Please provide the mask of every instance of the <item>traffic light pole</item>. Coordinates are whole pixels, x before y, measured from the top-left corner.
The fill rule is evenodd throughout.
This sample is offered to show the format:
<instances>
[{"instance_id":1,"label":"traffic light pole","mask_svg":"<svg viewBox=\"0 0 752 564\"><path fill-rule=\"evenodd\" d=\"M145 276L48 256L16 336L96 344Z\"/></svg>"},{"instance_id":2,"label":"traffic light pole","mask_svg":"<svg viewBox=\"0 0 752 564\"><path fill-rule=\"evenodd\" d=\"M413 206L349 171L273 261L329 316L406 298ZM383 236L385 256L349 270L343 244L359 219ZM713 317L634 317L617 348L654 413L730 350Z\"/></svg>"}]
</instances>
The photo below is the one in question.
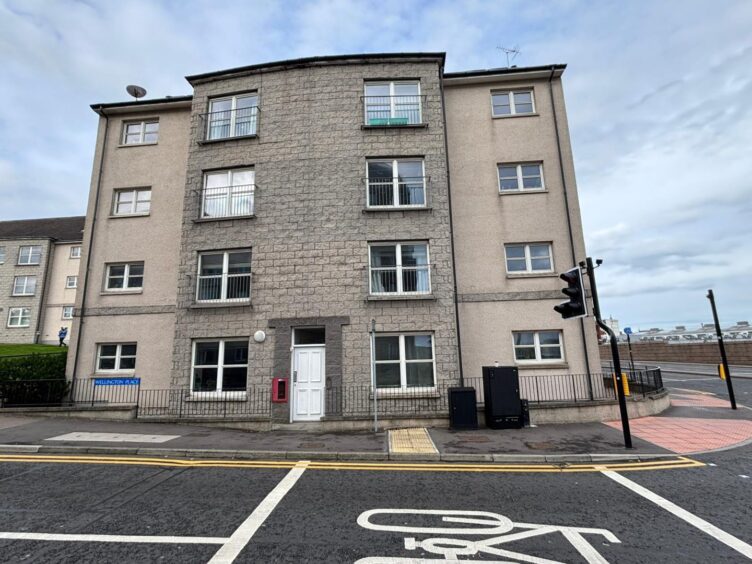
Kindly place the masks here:
<instances>
[{"instance_id":1,"label":"traffic light pole","mask_svg":"<svg viewBox=\"0 0 752 564\"><path fill-rule=\"evenodd\" d=\"M593 303L593 311L597 324L609 335L612 354L614 363L616 386L624 438L625 448L632 448L632 444L626 400L624 389L620 358L616 336L611 328L602 320L601 316L594 271L593 259L588 256L584 264L590 282L590 286ZM583 267L583 262L579 264Z\"/></svg>"},{"instance_id":2,"label":"traffic light pole","mask_svg":"<svg viewBox=\"0 0 752 564\"><path fill-rule=\"evenodd\" d=\"M735 410L737 409L730 372L723 339L722 331L720 325L715 302L713 290L709 288L707 296L711 304L717 338L720 350L721 358L726 377L727 386L731 408Z\"/></svg>"}]
</instances>

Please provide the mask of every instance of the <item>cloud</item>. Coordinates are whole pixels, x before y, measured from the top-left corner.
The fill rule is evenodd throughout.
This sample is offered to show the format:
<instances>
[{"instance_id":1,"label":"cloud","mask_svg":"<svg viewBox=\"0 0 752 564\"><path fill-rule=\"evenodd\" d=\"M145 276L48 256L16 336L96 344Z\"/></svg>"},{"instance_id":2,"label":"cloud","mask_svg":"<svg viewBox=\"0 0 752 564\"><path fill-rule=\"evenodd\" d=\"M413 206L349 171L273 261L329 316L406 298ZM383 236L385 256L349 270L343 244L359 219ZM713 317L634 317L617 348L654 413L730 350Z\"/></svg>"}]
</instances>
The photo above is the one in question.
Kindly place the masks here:
<instances>
[{"instance_id":1,"label":"cloud","mask_svg":"<svg viewBox=\"0 0 752 564\"><path fill-rule=\"evenodd\" d=\"M708 319L704 286L715 286L721 311L731 319L752 316L746 289L752 276L748 243L752 238L749 148L752 144L752 38L752 2L741 0L710 3L695 1L638 2L562 0L535 2L516 0L421 1L415 0L209 1L84 1L0 0L0 53L4 75L0 89L0 219L85 213L97 121L88 104L125 99L125 84L143 84L154 97L189 93L184 75L280 59L326 54L403 51L447 51L447 71L504 66L505 58L498 46L520 45L519 66L566 62L565 89L588 252L606 260L598 273L604 310L630 323L690 323Z\"/></svg>"}]
</instances>

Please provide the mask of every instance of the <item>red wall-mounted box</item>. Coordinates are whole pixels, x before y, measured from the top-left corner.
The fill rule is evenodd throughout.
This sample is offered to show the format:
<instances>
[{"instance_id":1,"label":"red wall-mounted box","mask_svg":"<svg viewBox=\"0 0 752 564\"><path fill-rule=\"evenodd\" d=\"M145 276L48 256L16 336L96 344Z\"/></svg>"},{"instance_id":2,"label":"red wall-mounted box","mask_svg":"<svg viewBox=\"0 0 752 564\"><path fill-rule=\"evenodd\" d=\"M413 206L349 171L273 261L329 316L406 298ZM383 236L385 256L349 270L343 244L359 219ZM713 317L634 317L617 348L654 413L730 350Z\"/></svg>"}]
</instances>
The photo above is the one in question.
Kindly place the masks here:
<instances>
[{"instance_id":1,"label":"red wall-mounted box","mask_svg":"<svg viewBox=\"0 0 752 564\"><path fill-rule=\"evenodd\" d=\"M272 383L272 402L277 403L287 403L289 393L288 378L273 378Z\"/></svg>"}]
</instances>

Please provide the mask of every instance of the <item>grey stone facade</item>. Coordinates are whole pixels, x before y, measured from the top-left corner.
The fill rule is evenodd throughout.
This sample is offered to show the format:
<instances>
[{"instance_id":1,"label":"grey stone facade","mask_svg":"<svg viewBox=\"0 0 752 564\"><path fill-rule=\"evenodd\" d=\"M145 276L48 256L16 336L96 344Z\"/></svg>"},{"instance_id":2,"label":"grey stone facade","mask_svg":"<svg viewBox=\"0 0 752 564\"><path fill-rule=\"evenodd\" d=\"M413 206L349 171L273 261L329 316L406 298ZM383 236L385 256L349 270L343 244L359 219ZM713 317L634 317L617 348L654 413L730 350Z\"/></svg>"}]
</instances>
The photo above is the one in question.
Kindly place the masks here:
<instances>
[{"instance_id":1,"label":"grey stone facade","mask_svg":"<svg viewBox=\"0 0 752 564\"><path fill-rule=\"evenodd\" d=\"M5 253L5 261L0 266L0 343L34 343L37 338L41 321L45 284L52 247L50 239L30 239L8 240L0 239L0 247L4 247ZM33 296L13 296L14 279L18 276L36 276L36 290ZM37 265L18 265L19 248L23 246L42 246L41 262ZM10 308L26 308L30 308L30 322L28 327L8 327Z\"/></svg>"},{"instance_id":2,"label":"grey stone facade","mask_svg":"<svg viewBox=\"0 0 752 564\"><path fill-rule=\"evenodd\" d=\"M289 377L291 327L308 325L317 318L327 329L327 376L342 383L370 383L370 322L374 318L378 332L433 331L437 384L459 380L453 287L443 106L440 82L442 59L438 57L403 58L326 62L291 68L268 68L195 81L182 230L172 377L173 387L190 386L191 346L193 339L239 337L250 338L248 384L269 384L272 377ZM431 252L431 299L368 300L369 241L427 241ZM423 157L430 181L427 188L430 210L363 213L366 205L365 169L367 157ZM242 307L194 307L198 253L202 251L250 248L252 269L251 306ZM254 218L198 222L203 173L210 169L254 166L256 187ZM364 80L420 79L425 127L364 128ZM257 137L202 144L202 114L208 111L209 98L255 90L259 95L260 116ZM260 329L269 335L264 343L256 343L250 337Z\"/></svg>"}]
</instances>

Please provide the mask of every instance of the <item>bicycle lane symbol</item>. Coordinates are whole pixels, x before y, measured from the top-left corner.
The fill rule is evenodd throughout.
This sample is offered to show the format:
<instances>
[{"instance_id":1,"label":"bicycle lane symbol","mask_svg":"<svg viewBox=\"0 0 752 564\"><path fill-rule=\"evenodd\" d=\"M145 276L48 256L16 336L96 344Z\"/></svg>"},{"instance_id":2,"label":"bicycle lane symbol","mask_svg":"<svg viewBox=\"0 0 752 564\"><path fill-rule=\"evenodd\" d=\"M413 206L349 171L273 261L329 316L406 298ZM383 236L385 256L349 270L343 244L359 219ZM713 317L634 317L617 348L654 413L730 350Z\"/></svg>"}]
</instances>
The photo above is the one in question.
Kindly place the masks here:
<instances>
[{"instance_id":1,"label":"bicycle lane symbol","mask_svg":"<svg viewBox=\"0 0 752 564\"><path fill-rule=\"evenodd\" d=\"M358 524L365 529L388 532L407 533L414 535L440 535L419 540L414 536L404 536L405 550L412 551L421 549L440 558L367 557L359 560L355 564L403 564L463 562L473 561L472 557L480 555L485 563L506 564L522 562L534 564L565 564L561 562L500 548L508 543L550 534L560 533L589 564L608 564L608 562L583 535L599 536L611 543L620 543L617 537L606 529L512 522L508 517L495 513L482 511L429 510L411 509L374 509L363 512L357 519ZM410 516L435 516L443 523L452 523L466 526L444 527L434 527L381 524L376 521L379 516L398 516L403 519ZM464 536L484 536L488 538L474 540L462 538ZM488 556L503 558L505 560L485 560Z\"/></svg>"}]
</instances>

